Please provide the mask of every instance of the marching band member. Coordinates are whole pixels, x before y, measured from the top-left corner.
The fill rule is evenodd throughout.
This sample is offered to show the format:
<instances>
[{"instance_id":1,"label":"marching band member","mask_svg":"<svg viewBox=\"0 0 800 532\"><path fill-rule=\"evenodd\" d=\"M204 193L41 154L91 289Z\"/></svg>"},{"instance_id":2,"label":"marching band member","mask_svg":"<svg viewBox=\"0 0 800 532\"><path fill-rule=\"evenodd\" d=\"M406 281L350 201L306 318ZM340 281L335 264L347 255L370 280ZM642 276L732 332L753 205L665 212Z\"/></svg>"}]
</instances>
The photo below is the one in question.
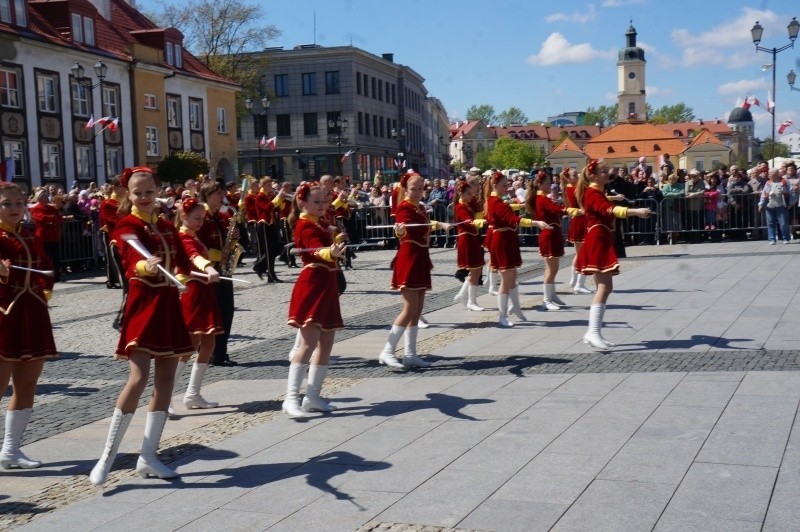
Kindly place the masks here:
<instances>
[{"instance_id":1,"label":"marching band member","mask_svg":"<svg viewBox=\"0 0 800 532\"><path fill-rule=\"evenodd\" d=\"M327 372L336 330L344 328L340 311L336 261L344 257L345 243L335 243L328 225L323 219L327 202L327 191L317 184L303 183L296 191L293 202L294 206L288 222L293 225L295 248L301 251L300 255L304 265L294 286L290 302L288 324L299 329L300 343L291 360L287 383L287 393L281 409L292 419L305 417L306 413L314 411L329 412L337 409L319 395ZM308 366L308 386L301 405L298 392Z\"/></svg>"},{"instance_id":2,"label":"marching band member","mask_svg":"<svg viewBox=\"0 0 800 532\"><path fill-rule=\"evenodd\" d=\"M635 216L647 219L650 215L650 210L646 208L630 208L613 205L606 197L603 189L609 180L607 167L600 161L592 159L585 167L576 186L576 198L586 217L587 227L586 237L577 257L576 268L579 273L586 275L593 274L597 288L590 308L588 328L583 338L583 342L599 349L607 350L615 346L603 338L601 332L604 312L607 300L613 289L613 276L619 274L619 264L614 245L615 218L624 218Z\"/></svg>"},{"instance_id":3,"label":"marching band member","mask_svg":"<svg viewBox=\"0 0 800 532\"><path fill-rule=\"evenodd\" d=\"M456 192L454 214L458 232L457 249L457 268L468 270L468 274L459 293L455 296L454 300L466 303L466 309L473 311L484 311L482 307L478 306L476 301L477 289L482 269L485 263L478 230L486 225L486 220L477 218L476 213L473 209L474 200L477 195L475 187L465 180L456 183Z\"/></svg>"},{"instance_id":4,"label":"marching band member","mask_svg":"<svg viewBox=\"0 0 800 532\"><path fill-rule=\"evenodd\" d=\"M209 259L209 249L196 237L206 221L206 211L204 205L193 197L182 202L182 226L180 230L181 243L189 259L198 271L204 273L207 277L192 276L188 279L186 292L181 295L181 304L186 325L194 346L198 354L192 369L188 386L183 399L184 407L204 409L217 407L219 403L206 401L200 393L203 380L215 347L215 336L224 333L223 320L214 284L219 282L219 274ZM180 377L190 357L180 357L176 370L175 381Z\"/></svg>"},{"instance_id":5,"label":"marching band member","mask_svg":"<svg viewBox=\"0 0 800 532\"><path fill-rule=\"evenodd\" d=\"M261 280L266 273L268 283L279 283L284 282L275 275L275 261L280 252L280 239L276 222L276 209L280 209L282 199L272 191L272 179L266 175L260 179L260 191L256 199L258 215L257 231L262 254L254 264L253 269Z\"/></svg>"},{"instance_id":6,"label":"marching band member","mask_svg":"<svg viewBox=\"0 0 800 532\"><path fill-rule=\"evenodd\" d=\"M250 247L250 252L255 253L258 260L262 255L262 246L265 246L258 235L256 229L258 220L257 199L260 189L260 185L258 181L253 178L249 178L249 189L244 195L241 201L241 206L244 210L244 215L249 235Z\"/></svg>"},{"instance_id":7,"label":"marching band member","mask_svg":"<svg viewBox=\"0 0 800 532\"><path fill-rule=\"evenodd\" d=\"M570 218L568 234L568 240L575 247L575 251L572 262L570 284L575 294L581 294L593 292L585 286L587 276L577 272L575 266L578 254L585 238L586 228L586 217L582 213ZM565 168L561 174L565 205L569 208L579 209L578 203L575 194L576 186L578 179L578 171L574 169Z\"/></svg>"},{"instance_id":8,"label":"marching band member","mask_svg":"<svg viewBox=\"0 0 800 532\"><path fill-rule=\"evenodd\" d=\"M547 195L551 182L549 175L542 170L530 181L526 203L528 211L533 214L535 219L544 221L548 226L541 230L538 240L538 246L539 252L545 262L545 269L543 283L543 309L547 311L558 310L566 304L556 295L555 278L558 272L560 259L564 254L564 247L561 229L561 220L564 215L576 216L583 213L577 208L566 208L558 204Z\"/></svg>"},{"instance_id":9,"label":"marching band member","mask_svg":"<svg viewBox=\"0 0 800 532\"><path fill-rule=\"evenodd\" d=\"M405 199L397 206L395 231L400 243L395 259L391 285L393 290L399 290L403 299L403 309L394 321L386 344L379 356L379 362L393 368L429 367L431 363L424 360L417 355L416 350L418 327L424 304L425 292L431 289L431 271L433 267L428 250L430 231L438 229L449 230L451 224L429 220L424 206L420 204L424 191L424 182L422 177L415 173L406 173L399 183L405 194ZM395 356L396 345L403 334L405 339L405 349L402 363Z\"/></svg>"},{"instance_id":10,"label":"marching band member","mask_svg":"<svg viewBox=\"0 0 800 532\"><path fill-rule=\"evenodd\" d=\"M13 384L12 393L6 410L4 439L0 453L0 468L40 468L41 462L27 457L20 449L21 440L32 413L36 385L41 374L45 359L57 357L47 303L53 289L53 278L41 273L13 268L13 266L38 269L50 269L52 265L40 241L20 225L26 211L26 200L21 188L15 184L0 182L0 390L6 391L10 380Z\"/></svg>"},{"instance_id":11,"label":"marching band member","mask_svg":"<svg viewBox=\"0 0 800 532\"><path fill-rule=\"evenodd\" d=\"M176 229L171 223L158 217L156 213L156 199L158 183L151 169L146 166L124 169L120 183L129 190L129 197L120 207L120 213L129 213L121 218L112 237L119 248L124 273L130 282L119 342L115 355L117 359L127 359L130 371L128 380L117 401L103 454L89 476L92 484L99 485L105 482L120 444L136 409L149 377L151 360L155 360L154 388L148 409L141 452L135 469L142 478L152 475L162 478L175 478L177 473L159 461L156 453L167 415L178 357L192 354L193 348L183 317L177 288L157 267L162 264L167 272L176 271L183 280L191 267ZM152 255L145 260L129 239L134 238Z\"/></svg>"},{"instance_id":12,"label":"marching band member","mask_svg":"<svg viewBox=\"0 0 800 532\"><path fill-rule=\"evenodd\" d=\"M293 242L293 237L291 228L288 223L288 217L291 212L293 203L290 199L292 195L292 184L287 181L281 184L281 190L283 198L283 204L278 212L280 225L282 250L281 255L282 260L285 259L285 262L289 268L297 268L296 256L290 252L288 245Z\"/></svg>"},{"instance_id":13,"label":"marching band member","mask_svg":"<svg viewBox=\"0 0 800 532\"><path fill-rule=\"evenodd\" d=\"M522 312L519 296L517 281L518 274L517 269L522 265L518 233L518 227L538 227L542 229L547 226L544 222L521 217L513 213L512 208L501 199L508 189L508 178L499 172L495 172L486 182L486 216L489 222L494 228L491 239L490 250L491 263L500 273L501 280L498 294L499 322L502 327L511 327L515 324L508 319L509 305L509 298L513 306L513 313L522 321L528 321Z\"/></svg>"},{"instance_id":14,"label":"marching band member","mask_svg":"<svg viewBox=\"0 0 800 532\"><path fill-rule=\"evenodd\" d=\"M61 212L53 205L49 203L50 197L47 189L43 188L36 193L36 204L30 208L30 212L31 218L34 223L36 239L42 244L44 251L49 258L53 266L55 273L55 281L60 282L61 266L61 253L60 249L61 233L61 229L64 221Z\"/></svg>"},{"instance_id":15,"label":"marching band member","mask_svg":"<svg viewBox=\"0 0 800 532\"><path fill-rule=\"evenodd\" d=\"M101 202L99 210L100 225L105 248L106 262L107 288L112 289L122 286L124 290L127 290L127 281L122 274L118 250L111 240L114 229L119 217L118 209L121 201L127 193L126 189L120 185L119 176L115 176L110 182L112 189L112 194Z\"/></svg>"}]
</instances>

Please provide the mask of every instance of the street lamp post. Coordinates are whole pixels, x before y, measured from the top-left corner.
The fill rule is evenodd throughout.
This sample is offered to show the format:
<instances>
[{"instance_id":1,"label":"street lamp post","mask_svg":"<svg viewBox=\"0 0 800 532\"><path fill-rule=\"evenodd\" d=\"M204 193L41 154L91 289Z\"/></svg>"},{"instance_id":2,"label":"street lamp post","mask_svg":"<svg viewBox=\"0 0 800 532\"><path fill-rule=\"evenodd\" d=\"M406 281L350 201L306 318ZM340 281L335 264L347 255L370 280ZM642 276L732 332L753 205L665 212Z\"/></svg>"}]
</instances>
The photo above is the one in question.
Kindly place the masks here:
<instances>
[{"instance_id":1,"label":"street lamp post","mask_svg":"<svg viewBox=\"0 0 800 532\"><path fill-rule=\"evenodd\" d=\"M401 127L399 131L395 128L391 128L390 134L393 139L397 140L399 149L397 155L401 162L406 155L405 151L406 129ZM399 178L399 168L398 170L398 180Z\"/></svg>"},{"instance_id":2,"label":"street lamp post","mask_svg":"<svg viewBox=\"0 0 800 532\"><path fill-rule=\"evenodd\" d=\"M332 130L337 134L335 140L329 139L329 142L335 142L337 149L337 156L339 159L341 174L344 174L344 163L341 161L342 153L341 147L343 142L347 140L343 138L343 133L347 132L348 122L346 118L342 119L341 116L337 116L336 119L329 119L327 123L329 131Z\"/></svg>"},{"instance_id":3,"label":"street lamp post","mask_svg":"<svg viewBox=\"0 0 800 532\"><path fill-rule=\"evenodd\" d=\"M787 27L790 43L778 48L768 48L758 45L761 41L763 32L763 28L757 21L751 30L752 39L757 51L762 51L772 54L772 96L774 105L772 111L772 140L770 160L774 159L776 139L775 141L776 123L776 103L777 99L776 90L776 59L777 53L793 47L796 38L800 29L800 24L794 16L792 20Z\"/></svg>"},{"instance_id":4,"label":"street lamp post","mask_svg":"<svg viewBox=\"0 0 800 532\"><path fill-rule=\"evenodd\" d=\"M791 91L796 91L800 92L800 88L798 88L794 87L795 82L797 77L795 72L793 71L795 70L790 70L790 71L787 75L787 80Z\"/></svg>"},{"instance_id":5,"label":"street lamp post","mask_svg":"<svg viewBox=\"0 0 800 532\"><path fill-rule=\"evenodd\" d=\"M97 83L92 84L91 79L85 76L85 69L80 62L75 62L71 68L72 74L78 84L84 85L84 80L89 79L88 90L91 96L91 107L94 108L94 101L93 92L95 88L101 86L107 74L108 66L98 59L93 68L95 74L98 79ZM95 180L99 182L98 175L98 171L99 163L97 163L97 148L96 135L92 136L92 150L94 151L95 165ZM89 114L93 113L93 109L91 109ZM93 161L89 161L90 165ZM91 173L91 169L88 171Z\"/></svg>"},{"instance_id":6,"label":"street lamp post","mask_svg":"<svg viewBox=\"0 0 800 532\"><path fill-rule=\"evenodd\" d=\"M254 116L260 116L264 123L264 126L262 132L262 137L267 135L267 130L266 126L268 109L271 102L267 97L262 97L260 101L261 105L260 109L256 107L254 102L248 98L245 101L245 105L248 111ZM258 172L259 177L264 175L264 170L262 156L263 145L262 144L262 139L259 139L257 143L258 153Z\"/></svg>"}]
</instances>

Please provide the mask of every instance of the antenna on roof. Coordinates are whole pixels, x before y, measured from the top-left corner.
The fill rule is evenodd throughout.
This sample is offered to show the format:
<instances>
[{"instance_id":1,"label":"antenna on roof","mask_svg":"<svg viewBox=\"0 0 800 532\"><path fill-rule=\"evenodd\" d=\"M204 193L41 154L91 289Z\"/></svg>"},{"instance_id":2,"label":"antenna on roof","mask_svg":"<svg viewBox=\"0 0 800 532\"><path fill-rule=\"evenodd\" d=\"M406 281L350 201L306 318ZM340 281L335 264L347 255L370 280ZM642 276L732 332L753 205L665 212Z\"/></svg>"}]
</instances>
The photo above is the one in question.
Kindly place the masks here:
<instances>
[{"instance_id":1,"label":"antenna on roof","mask_svg":"<svg viewBox=\"0 0 800 532\"><path fill-rule=\"evenodd\" d=\"M316 45L316 9L314 9L313 14L313 44Z\"/></svg>"}]
</instances>

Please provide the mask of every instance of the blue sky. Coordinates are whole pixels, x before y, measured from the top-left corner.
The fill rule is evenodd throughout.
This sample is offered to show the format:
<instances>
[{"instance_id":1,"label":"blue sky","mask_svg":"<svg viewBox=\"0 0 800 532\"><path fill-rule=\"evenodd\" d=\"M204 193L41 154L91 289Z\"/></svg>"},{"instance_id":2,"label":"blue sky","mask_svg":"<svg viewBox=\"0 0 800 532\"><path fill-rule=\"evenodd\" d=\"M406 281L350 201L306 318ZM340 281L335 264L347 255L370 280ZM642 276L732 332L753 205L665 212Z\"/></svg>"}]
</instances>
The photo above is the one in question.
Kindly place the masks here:
<instances>
[{"instance_id":1,"label":"blue sky","mask_svg":"<svg viewBox=\"0 0 800 532\"><path fill-rule=\"evenodd\" d=\"M617 50L625 45L625 34L631 18L638 33L637 44L645 50L647 101L654 107L682 102L693 108L696 116L703 119L726 118L738 99L752 94L765 103L772 84L771 71L763 66L772 62L771 54L755 51L749 30L758 19L765 30L761 45L772 49L789 43L786 27L793 17L800 17L799 0L610 0L549 2L534 0L403 0L292 0L280 2L263 2L264 22L279 27L283 34L271 44L286 48L315 42L324 46L354 45L376 55L392 52L396 62L410 66L423 76L430 95L442 100L450 117L463 119L469 105L489 103L499 112L511 106L520 107L533 122L566 111L578 111L615 102ZM777 123L789 118L800 125L800 92L790 92L785 75L793 68L800 74L800 38L795 47L777 54ZM771 116L764 110L752 108L758 137L770 136ZM148 9L152 0L138 0L139 8Z\"/></svg>"}]
</instances>

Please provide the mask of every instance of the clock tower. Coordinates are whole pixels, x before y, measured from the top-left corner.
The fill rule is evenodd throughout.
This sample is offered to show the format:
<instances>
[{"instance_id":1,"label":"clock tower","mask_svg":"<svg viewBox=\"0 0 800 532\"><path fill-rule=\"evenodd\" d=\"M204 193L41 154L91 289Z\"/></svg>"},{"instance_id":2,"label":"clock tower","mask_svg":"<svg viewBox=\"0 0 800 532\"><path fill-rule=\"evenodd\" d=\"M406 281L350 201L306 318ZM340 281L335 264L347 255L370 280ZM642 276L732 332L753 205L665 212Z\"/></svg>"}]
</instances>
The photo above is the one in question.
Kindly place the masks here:
<instances>
[{"instance_id":1,"label":"clock tower","mask_svg":"<svg viewBox=\"0 0 800 532\"><path fill-rule=\"evenodd\" d=\"M619 50L618 65L618 114L617 123L636 122L646 122L645 66L644 50L636 45L636 37L637 33L631 22L626 34L626 47Z\"/></svg>"}]
</instances>

